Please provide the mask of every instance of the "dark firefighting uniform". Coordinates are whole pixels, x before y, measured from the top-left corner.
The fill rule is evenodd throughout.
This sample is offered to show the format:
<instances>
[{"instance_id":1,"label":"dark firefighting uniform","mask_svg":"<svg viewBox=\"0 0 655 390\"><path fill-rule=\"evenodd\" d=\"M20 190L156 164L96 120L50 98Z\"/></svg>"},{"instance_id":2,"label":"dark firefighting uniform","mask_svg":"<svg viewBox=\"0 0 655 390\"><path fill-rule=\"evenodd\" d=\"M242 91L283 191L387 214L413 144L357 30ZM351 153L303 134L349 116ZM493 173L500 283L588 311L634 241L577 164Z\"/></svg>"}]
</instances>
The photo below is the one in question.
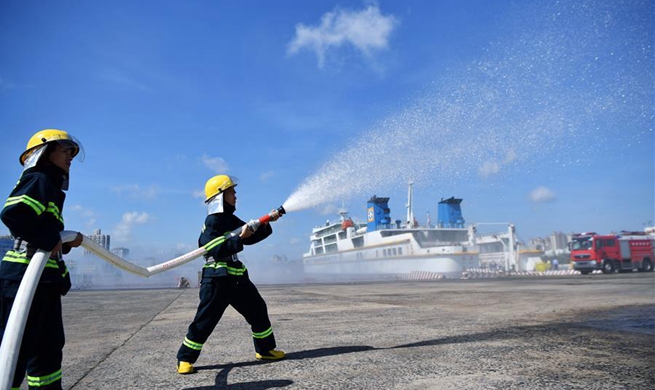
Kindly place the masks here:
<instances>
[{"instance_id":1,"label":"dark firefighting uniform","mask_svg":"<svg viewBox=\"0 0 655 390\"><path fill-rule=\"evenodd\" d=\"M246 223L234 215L235 207L225 203L224 212L207 215L199 241L199 246L204 246L208 252L205 256L206 262L202 271L202 280L199 294L200 302L195 317L177 354L177 360L192 363L197 361L203 346L222 316L229 304L242 315L250 325L256 352L265 355L276 346L274 337L265 302L248 276L248 271L236 255L246 245L254 244L268 237L272 232L271 224L263 224L249 237L243 240L237 236L229 238L229 233Z\"/></svg>"},{"instance_id":2,"label":"dark firefighting uniform","mask_svg":"<svg viewBox=\"0 0 655 390\"><path fill-rule=\"evenodd\" d=\"M6 325L19 286L30 260L38 248L50 252L60 240L60 232L65 228L62 213L65 196L62 187L67 177L64 171L54 165L39 165L25 170L3 207L0 217L15 239L14 248L6 253L0 264L0 314L2 321L1 332L3 336ZM61 389L62 370L61 372L62 352L65 341L62 317L61 296L66 294L71 287L70 276L62 257L58 254L48 259L37 287L26 323L12 386L17 389L22 382L27 371L27 381L30 389Z\"/></svg>"}]
</instances>

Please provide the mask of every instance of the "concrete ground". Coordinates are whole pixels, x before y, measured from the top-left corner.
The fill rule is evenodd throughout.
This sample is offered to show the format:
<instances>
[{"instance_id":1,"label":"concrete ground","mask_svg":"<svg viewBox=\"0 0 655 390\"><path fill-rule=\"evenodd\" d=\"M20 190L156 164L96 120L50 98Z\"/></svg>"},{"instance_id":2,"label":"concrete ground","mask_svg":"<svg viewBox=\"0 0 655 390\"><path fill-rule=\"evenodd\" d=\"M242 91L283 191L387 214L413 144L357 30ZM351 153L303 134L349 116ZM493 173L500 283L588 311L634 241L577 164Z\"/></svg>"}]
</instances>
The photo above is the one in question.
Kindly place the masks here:
<instances>
[{"instance_id":1,"label":"concrete ground","mask_svg":"<svg viewBox=\"0 0 655 390\"><path fill-rule=\"evenodd\" d=\"M171 290L75 291L63 298L67 339L64 355L64 389L201 389L260 390L277 388L296 389L586 389L654 389L655 385L655 273L634 273L630 274L571 276L513 279L415 281L308 285L258 286L266 300L279 347L289 355L283 362L256 362L248 324L230 307L203 349L195 374L183 376L175 372L176 352L196 311L199 289Z\"/></svg>"}]
</instances>

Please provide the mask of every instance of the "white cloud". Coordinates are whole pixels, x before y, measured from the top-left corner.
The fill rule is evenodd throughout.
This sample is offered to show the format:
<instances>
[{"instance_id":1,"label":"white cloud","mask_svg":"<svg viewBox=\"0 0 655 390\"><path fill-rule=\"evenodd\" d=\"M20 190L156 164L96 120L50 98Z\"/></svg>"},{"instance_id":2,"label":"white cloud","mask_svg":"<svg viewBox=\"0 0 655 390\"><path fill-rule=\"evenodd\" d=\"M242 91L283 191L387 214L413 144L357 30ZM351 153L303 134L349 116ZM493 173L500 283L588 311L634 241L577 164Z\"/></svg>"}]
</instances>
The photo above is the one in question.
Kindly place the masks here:
<instances>
[{"instance_id":1,"label":"white cloud","mask_svg":"<svg viewBox=\"0 0 655 390\"><path fill-rule=\"evenodd\" d=\"M177 243L174 248L175 248L176 253L181 253L185 254L194 250L198 248L192 244L188 243Z\"/></svg>"},{"instance_id":2,"label":"white cloud","mask_svg":"<svg viewBox=\"0 0 655 390\"><path fill-rule=\"evenodd\" d=\"M197 189L192 192L192 197L198 199L203 199L203 201L205 197L205 193L204 190Z\"/></svg>"},{"instance_id":3,"label":"white cloud","mask_svg":"<svg viewBox=\"0 0 655 390\"><path fill-rule=\"evenodd\" d=\"M112 233L112 238L117 241L130 241L132 229L134 225L144 224L150 221L151 217L145 212L128 212L123 214L121 222L115 227Z\"/></svg>"},{"instance_id":4,"label":"white cloud","mask_svg":"<svg viewBox=\"0 0 655 390\"><path fill-rule=\"evenodd\" d=\"M377 5L372 5L361 12L337 9L333 12L329 12L323 15L319 26L315 27L307 26L301 23L297 24L295 38L288 44L287 53L292 55L305 48L316 53L319 67L324 67L326 52L331 49L338 48L346 44L350 44L366 56L370 56L374 51L388 48L389 35L399 22L393 15L386 16L382 15Z\"/></svg>"},{"instance_id":5,"label":"white cloud","mask_svg":"<svg viewBox=\"0 0 655 390\"><path fill-rule=\"evenodd\" d=\"M204 154L201 158L202 163L208 168L216 173L224 173L228 171L228 166L226 162L223 158L219 157L211 157Z\"/></svg>"},{"instance_id":6,"label":"white cloud","mask_svg":"<svg viewBox=\"0 0 655 390\"><path fill-rule=\"evenodd\" d=\"M554 192L546 187L540 186L532 191L530 194L530 200L535 203L545 203L554 201L557 198Z\"/></svg>"},{"instance_id":7,"label":"white cloud","mask_svg":"<svg viewBox=\"0 0 655 390\"><path fill-rule=\"evenodd\" d=\"M478 173L483 177L488 177L492 175L496 174L500 172L502 167L510 164L517 159L516 152L513 150L508 150L504 158L501 162L493 161L488 161L484 162L480 168L478 169Z\"/></svg>"},{"instance_id":8,"label":"white cloud","mask_svg":"<svg viewBox=\"0 0 655 390\"><path fill-rule=\"evenodd\" d=\"M324 204L317 207L318 212L322 215L324 215L333 216L338 215L339 208L340 207L334 204Z\"/></svg>"},{"instance_id":9,"label":"white cloud","mask_svg":"<svg viewBox=\"0 0 655 390\"><path fill-rule=\"evenodd\" d=\"M0 90L12 89L14 86L12 83L0 78Z\"/></svg>"},{"instance_id":10,"label":"white cloud","mask_svg":"<svg viewBox=\"0 0 655 390\"><path fill-rule=\"evenodd\" d=\"M272 171L268 171L262 173L259 178L261 182L265 183L269 181L273 176L274 178L274 172Z\"/></svg>"},{"instance_id":11,"label":"white cloud","mask_svg":"<svg viewBox=\"0 0 655 390\"><path fill-rule=\"evenodd\" d=\"M487 161L480 167L478 171L479 173L482 177L488 177L499 172L501 168L501 166L498 162Z\"/></svg>"},{"instance_id":12,"label":"white cloud","mask_svg":"<svg viewBox=\"0 0 655 390\"><path fill-rule=\"evenodd\" d=\"M156 198L160 193L161 191L159 186L152 184L146 187L142 187L138 184L132 184L130 185L113 186L109 189L120 196L125 196L129 198L136 199L145 199L147 200Z\"/></svg>"},{"instance_id":13,"label":"white cloud","mask_svg":"<svg viewBox=\"0 0 655 390\"><path fill-rule=\"evenodd\" d=\"M91 229L95 226L97 221L95 212L91 210L85 208L80 205L73 205L68 209L82 216L86 220L84 224L87 228Z\"/></svg>"},{"instance_id":14,"label":"white cloud","mask_svg":"<svg viewBox=\"0 0 655 390\"><path fill-rule=\"evenodd\" d=\"M149 91L150 89L147 85L135 79L130 76L124 71L117 68L107 68L98 74L99 78L106 81L124 86L128 88L135 89L143 91Z\"/></svg>"},{"instance_id":15,"label":"white cloud","mask_svg":"<svg viewBox=\"0 0 655 390\"><path fill-rule=\"evenodd\" d=\"M0 78L0 92L1 90L20 89L31 89L35 87L31 85L18 85L12 82L5 79Z\"/></svg>"}]
</instances>

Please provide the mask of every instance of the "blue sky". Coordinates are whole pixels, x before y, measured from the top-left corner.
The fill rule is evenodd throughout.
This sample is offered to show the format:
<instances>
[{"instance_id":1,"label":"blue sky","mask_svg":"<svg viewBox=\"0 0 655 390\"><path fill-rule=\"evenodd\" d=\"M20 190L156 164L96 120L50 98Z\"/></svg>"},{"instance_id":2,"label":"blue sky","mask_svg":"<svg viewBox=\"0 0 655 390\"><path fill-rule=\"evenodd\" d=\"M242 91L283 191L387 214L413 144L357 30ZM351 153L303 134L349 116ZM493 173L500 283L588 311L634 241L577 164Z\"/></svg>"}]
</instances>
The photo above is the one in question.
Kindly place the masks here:
<instances>
[{"instance_id":1,"label":"blue sky","mask_svg":"<svg viewBox=\"0 0 655 390\"><path fill-rule=\"evenodd\" d=\"M297 259L308 249L310 229L335 216L342 202L356 219L364 220L366 201L371 195L388 196L393 219L404 219L408 179L414 180L414 215L424 224L427 211L436 222L438 201L443 197L460 196L466 222L513 222L523 240L553 232L639 230L655 220L653 35L655 12L653 2L632 0L488 1L197 1L34 1L2 0L0 9L0 193L8 194L21 173L18 157L32 134L43 128L64 128L83 142L86 161L74 164L65 210L66 228L88 234L99 228L112 236L113 246L129 247L135 255L167 259L194 249L205 214L201 196L206 179L220 172L239 178L237 213L244 220L259 217L299 192L306 201L274 224L274 236L242 253L246 261L265 261L275 254Z\"/></svg>"}]
</instances>

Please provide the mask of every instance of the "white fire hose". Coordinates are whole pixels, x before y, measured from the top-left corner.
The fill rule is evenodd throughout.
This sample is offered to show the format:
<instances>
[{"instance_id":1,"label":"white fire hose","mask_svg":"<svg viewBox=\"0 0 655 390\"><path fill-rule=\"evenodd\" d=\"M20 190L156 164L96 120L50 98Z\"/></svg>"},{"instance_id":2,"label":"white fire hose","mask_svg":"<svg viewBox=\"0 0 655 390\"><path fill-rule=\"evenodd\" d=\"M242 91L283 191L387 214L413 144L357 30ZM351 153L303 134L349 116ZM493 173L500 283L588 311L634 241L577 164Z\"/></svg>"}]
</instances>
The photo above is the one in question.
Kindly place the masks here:
<instances>
[{"instance_id":1,"label":"white fire hose","mask_svg":"<svg viewBox=\"0 0 655 390\"><path fill-rule=\"evenodd\" d=\"M148 277L167 270L177 267L197 258L207 253L206 247L201 247L193 251L186 254L160 264L145 268L131 263L110 252L84 235L82 246L93 253L100 258L120 269L144 277ZM71 233L77 234L75 231Z\"/></svg>"},{"instance_id":2,"label":"white fire hose","mask_svg":"<svg viewBox=\"0 0 655 390\"><path fill-rule=\"evenodd\" d=\"M25 326L37 286L50 253L39 249L33 256L22 279L10 313L0 347L0 390L10 390L24 332ZM123 270L143 277L147 277L182 265L201 256L230 238L240 234L242 226L232 231L216 238L199 248L186 254L160 264L145 268L131 263L108 251L87 237L83 235L82 246L107 262ZM286 213L282 206L270 213L247 223L248 228L254 232L260 225L271 221ZM63 243L74 241L78 233L74 231L62 231L60 235Z\"/></svg>"},{"instance_id":3,"label":"white fire hose","mask_svg":"<svg viewBox=\"0 0 655 390\"><path fill-rule=\"evenodd\" d=\"M16 364L22 340L25 325L30 309L33 297L41 275L49 257L50 253L39 249L33 256L24 275L12 307L4 333L0 347L0 389L5 390L10 390L12 383Z\"/></svg>"},{"instance_id":4,"label":"white fire hose","mask_svg":"<svg viewBox=\"0 0 655 390\"><path fill-rule=\"evenodd\" d=\"M24 332L25 326L37 286L50 253L39 249L33 256L22 279L10 313L0 347L0 390L10 390ZM95 255L120 269L143 277L147 277L182 265L203 255L226 240L240 234L242 226L232 231L218 237L201 247L186 254L165 262L145 268L131 263L108 251L84 235L81 245ZM255 220L251 220L246 224L253 233L261 224L270 222L275 215L280 216L286 213L282 206L274 211ZM63 243L74 241L78 233L74 231L62 231L60 235Z\"/></svg>"},{"instance_id":5,"label":"white fire hose","mask_svg":"<svg viewBox=\"0 0 655 390\"><path fill-rule=\"evenodd\" d=\"M37 286L50 253L39 249L33 256L22 279L7 322L0 347L0 390L10 390L23 336L25 326ZM207 253L207 247L211 244L218 245L242 229L240 228L233 232L217 238L208 244L193 251L163 263L146 268L133 264L108 251L87 237L83 236L82 246L92 252L100 258L121 269L140 276L147 277L182 265ZM61 231L61 238L64 243L73 241L77 237L77 232L71 231Z\"/></svg>"}]
</instances>

